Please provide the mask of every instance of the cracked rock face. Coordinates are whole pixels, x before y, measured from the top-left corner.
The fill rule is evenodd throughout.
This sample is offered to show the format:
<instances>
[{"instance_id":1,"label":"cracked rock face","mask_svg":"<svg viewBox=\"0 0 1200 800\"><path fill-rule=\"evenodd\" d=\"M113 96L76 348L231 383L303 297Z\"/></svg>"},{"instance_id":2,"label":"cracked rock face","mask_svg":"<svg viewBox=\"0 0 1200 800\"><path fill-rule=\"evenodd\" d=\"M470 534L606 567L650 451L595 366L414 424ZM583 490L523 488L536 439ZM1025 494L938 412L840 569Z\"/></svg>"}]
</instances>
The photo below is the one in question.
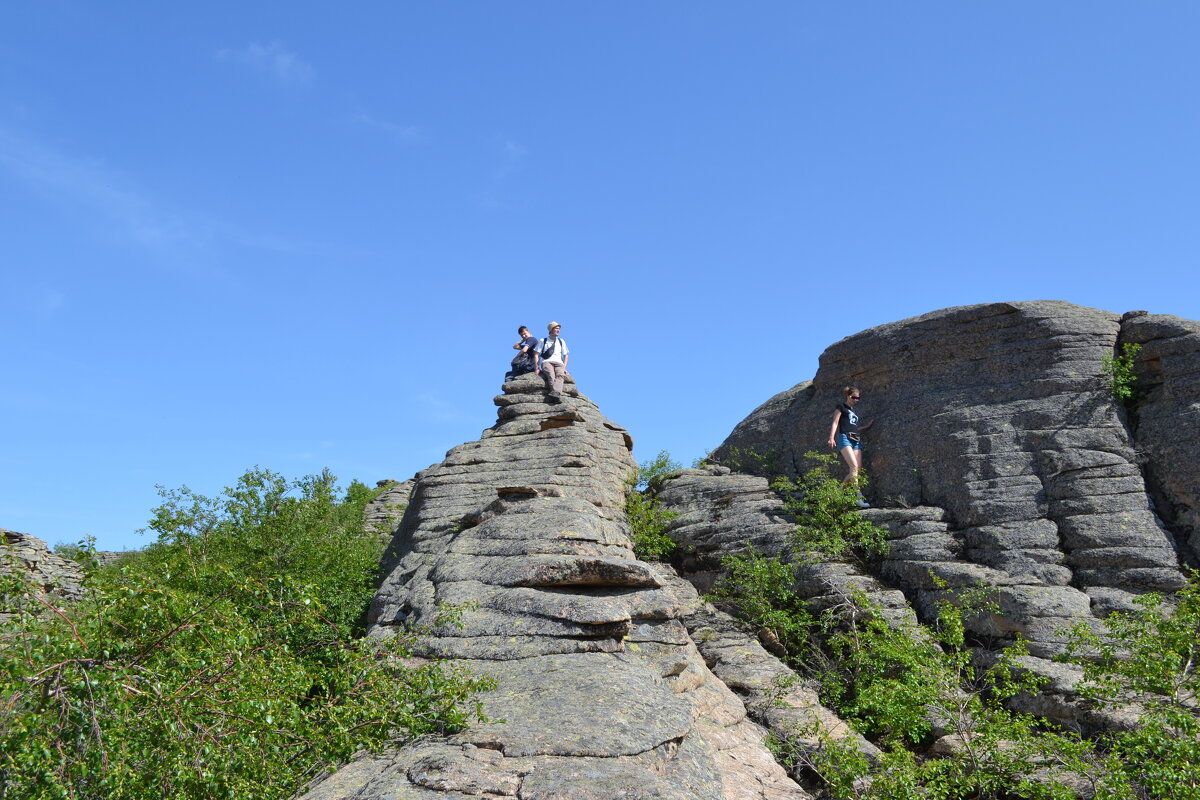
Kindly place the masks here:
<instances>
[{"instance_id":1,"label":"cracked rock face","mask_svg":"<svg viewBox=\"0 0 1200 800\"><path fill-rule=\"evenodd\" d=\"M1175 505L1174 533L1186 533L1196 495L1197 436L1180 434L1187 417L1200 411L1195 390L1200 368L1200 326L1172 318L1127 316L1051 301L957 307L874 328L836 343L822 355L817 377L771 399L738 426L713 456L752 470L762 463L791 475L805 470L805 451L825 451L833 412L845 385L856 385L864 392L859 414L876 425L863 436L874 504L892 507L866 512L891 532L892 551L879 576L907 594L919 611L929 612L937 592L930 574L954 587L982 583L998 587L1001 611L978 622L977 633L1008 638L1020 633L1030 640L1032 653L1049 658L1063 650L1063 628L1078 621L1092 622L1144 592L1178 590L1184 583L1174 534L1157 513L1141 469L1139 450L1148 458L1151 481ZM1113 355L1119 337L1145 343L1140 369L1155 381L1140 407L1136 440L1101 376L1102 357Z\"/></svg>"},{"instance_id":2,"label":"cracked rock face","mask_svg":"<svg viewBox=\"0 0 1200 800\"><path fill-rule=\"evenodd\" d=\"M27 534L0 528L0 573L15 573L27 577L36 594L45 597L53 597L57 602L79 600L83 595L83 575L77 563L52 552L43 540ZM0 615L12 610L0 606Z\"/></svg>"},{"instance_id":3,"label":"cracked rock face","mask_svg":"<svg viewBox=\"0 0 1200 800\"><path fill-rule=\"evenodd\" d=\"M773 760L763 742L767 732L747 715L746 705L712 673L689 633L684 606L698 603L692 588L659 567L635 559L623 511L627 482L633 471L632 438L568 383L562 404L547 405L539 378L528 374L506 384L497 400L499 421L479 439L451 450L444 461L418 474L408 507L385 556L384 576L370 613L370 636L386 637L403 624L433 625L441 603L465 606L461 626L438 626L424 641L418 655L459 659L475 674L494 677L498 687L480 698L490 721L443 740L426 740L379 756L359 758L308 789L306 800L341 798L519 798L523 800L660 799L760 800L809 797Z\"/></svg>"},{"instance_id":4,"label":"cracked rock face","mask_svg":"<svg viewBox=\"0 0 1200 800\"><path fill-rule=\"evenodd\" d=\"M1160 512L1186 540L1192 556L1200 559L1200 437L1196 432L1200 422L1200 323L1171 316L1131 312L1122 318L1120 341L1142 345L1135 367L1142 398L1135 407L1135 443L1145 456L1150 487Z\"/></svg>"}]
</instances>

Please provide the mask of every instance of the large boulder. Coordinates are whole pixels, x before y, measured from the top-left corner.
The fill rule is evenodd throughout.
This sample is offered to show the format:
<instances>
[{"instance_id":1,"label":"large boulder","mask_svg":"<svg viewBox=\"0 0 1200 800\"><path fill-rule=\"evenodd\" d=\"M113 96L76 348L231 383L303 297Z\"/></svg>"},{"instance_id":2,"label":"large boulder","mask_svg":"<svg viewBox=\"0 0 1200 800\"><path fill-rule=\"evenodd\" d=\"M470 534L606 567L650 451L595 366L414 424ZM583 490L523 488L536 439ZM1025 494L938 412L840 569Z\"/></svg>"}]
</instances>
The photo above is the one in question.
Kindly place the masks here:
<instances>
[{"instance_id":1,"label":"large boulder","mask_svg":"<svg viewBox=\"0 0 1200 800\"><path fill-rule=\"evenodd\" d=\"M857 385L864 394L858 411L876 424L864 437L865 464L871 479L869 494L875 504L902 509L878 519L893 533L893 551L881 574L888 582L905 590L921 610L930 610L931 574L953 586L983 583L1002 587L1002 612L989 618L980 633L999 636L1026 635L1047 657L1062 649L1062 627L1125 606L1137 592L1178 589L1185 583L1172 531L1156 513L1141 467L1144 453L1179 521L1191 525L1196 491L1197 436L1178 436L1187 415L1196 413L1197 327L1174 318L1136 317L1124 321L1116 314L1054 301L959 306L867 330L832 345L821 357L817 376L769 400L739 425L713 455L716 460L750 472L796 474L807 468L806 451L825 451L833 412L845 385ZM1102 358L1114 355L1119 336L1144 343L1143 372L1158 376L1142 406L1138 441L1132 437L1124 409L1113 399L1102 376Z\"/></svg>"},{"instance_id":2,"label":"large boulder","mask_svg":"<svg viewBox=\"0 0 1200 800\"><path fill-rule=\"evenodd\" d=\"M498 398L499 421L478 440L452 449L443 462L418 474L409 505L385 556L382 583L370 611L370 635L385 638L407 625L435 627L419 646L419 656L455 658L476 674L493 677L498 687L481 698L488 721L452 737L428 739L376 756L359 758L308 789L306 800L409 798L516 798L546 800L805 798L807 794L775 763L764 742L767 732L748 715L745 704L711 672L684 625L685 609L698 601L668 574L634 558L623 504L634 467L631 437L569 383L562 404L547 404L535 375L507 382ZM436 624L444 603L463 607L462 626Z\"/></svg>"}]
</instances>

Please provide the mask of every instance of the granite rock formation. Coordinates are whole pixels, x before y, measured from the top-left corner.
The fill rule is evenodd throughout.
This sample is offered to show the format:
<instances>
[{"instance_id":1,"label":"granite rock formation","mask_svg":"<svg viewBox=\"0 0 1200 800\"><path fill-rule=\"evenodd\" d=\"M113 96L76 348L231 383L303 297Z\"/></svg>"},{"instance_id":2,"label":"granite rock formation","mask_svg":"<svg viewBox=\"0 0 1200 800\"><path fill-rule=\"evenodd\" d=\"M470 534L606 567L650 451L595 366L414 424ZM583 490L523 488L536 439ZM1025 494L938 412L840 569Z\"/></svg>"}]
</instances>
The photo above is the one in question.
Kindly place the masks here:
<instances>
[{"instance_id":1,"label":"granite rock formation","mask_svg":"<svg viewBox=\"0 0 1200 800\"><path fill-rule=\"evenodd\" d=\"M412 491L415 484L415 478L404 481L384 480L378 482L376 487L383 490L364 509L364 524L367 530L376 532L385 543L390 542L410 500Z\"/></svg>"},{"instance_id":2,"label":"granite rock formation","mask_svg":"<svg viewBox=\"0 0 1200 800\"><path fill-rule=\"evenodd\" d=\"M538 378L529 375L508 382L497 399L499 421L478 440L452 449L441 463L418 474L412 498L384 560L384 576L370 613L370 635L388 638L401 624L435 625L440 604L466 604L461 627L438 626L422 646L421 656L458 659L476 674L494 677L499 688L482 696L485 712L492 720L451 737L426 741L351 763L310 788L305 798L518 798L522 800L803 798L809 796L775 763L763 742L767 731L748 714L746 704L713 673L687 628L687 619L712 626L692 588L661 567L640 562L633 555L623 509L632 470L632 438L569 383L561 404L546 404ZM777 669L764 651L742 658L714 654L713 667L739 673L746 685L770 680ZM826 718L812 696L799 692L786 700L805 718Z\"/></svg>"},{"instance_id":3,"label":"granite rock formation","mask_svg":"<svg viewBox=\"0 0 1200 800\"><path fill-rule=\"evenodd\" d=\"M864 388L863 416L879 418L866 447L874 507L862 513L889 532L890 554L867 568L833 560L801 566L796 589L817 610L864 592L896 627L931 617L942 592L979 584L993 586L999 609L969 619L984 664L1019 633L1030 645L1022 665L1050 679L1040 696L1018 698L1025 710L1086 730L1129 723L1078 704L1078 670L1051 660L1062 651L1068 625L1093 625L1143 592L1179 588L1196 546L1197 436L1179 434L1200 412L1200 325L1135 311L1123 316L1053 301L957 307L866 331L829 347L816 377L766 401L713 453L718 465L676 471L653 486L661 506L676 512L667 531L681 546L674 566L641 563L633 556L623 506L632 469L632 439L569 384L563 403L548 405L533 375L505 383L496 425L415 477L408 506L390 542L370 615L371 636L388 637L402 625L435 625L419 655L457 660L498 683L482 700L493 722L354 761L308 789L306 800L398 798L779 798L808 796L772 759L764 735L820 729L873 756L875 749L818 702L817 695L772 653L772 644L697 596L717 579L721 558L751 546L768 553L784 553L793 524L763 475L801 473L809 450L823 450L833 407L846 383ZM1100 375L1101 359L1126 341L1143 345L1137 367L1144 397L1129 410L1114 403ZM436 626L442 604L464 605L463 626Z\"/></svg>"},{"instance_id":4,"label":"granite rock formation","mask_svg":"<svg viewBox=\"0 0 1200 800\"><path fill-rule=\"evenodd\" d=\"M1188 426L1200 413L1200 323L1133 311L1126 316L1047 300L951 308L864 331L834 344L822 355L817 376L771 398L742 422L713 454L716 460L750 472L796 474L806 469L806 451L825 451L832 412L846 384L862 388L861 415L878 422L865 437L865 465L872 479L869 494L877 508L863 513L890 531L891 551L870 577L901 591L923 618L931 616L940 592L981 583L995 588L1000 611L972 619L973 633L1000 646L1020 633L1030 644L1029 666L1052 679L1059 696L1038 711L1064 721L1077 713L1070 698L1076 676L1047 660L1062 652L1068 627L1081 623L1095 627L1110 611L1129 608L1138 593L1179 589L1186 580L1180 564L1194 558L1200 441ZM1142 397L1129 411L1114 401L1101 374L1101 361L1125 341L1143 344L1137 366ZM711 534L710 565L740 534L730 531L724 543ZM693 512L705 516L714 531L713 508ZM673 507L672 487L660 495Z\"/></svg>"},{"instance_id":5,"label":"granite rock formation","mask_svg":"<svg viewBox=\"0 0 1200 800\"><path fill-rule=\"evenodd\" d=\"M1172 316L1130 312L1121 321L1120 342L1141 345L1136 367L1138 387L1144 397L1135 405L1133 424L1135 445L1144 458L1149 488L1159 513L1186 543L1192 559L1200 560L1200 440L1196 433L1200 420L1200 323Z\"/></svg>"},{"instance_id":6,"label":"granite rock formation","mask_svg":"<svg viewBox=\"0 0 1200 800\"><path fill-rule=\"evenodd\" d=\"M58 602L78 600L83 594L83 574L76 563L51 551L43 540L27 534L0 528L0 573L18 574L28 579L35 595ZM0 606L0 615L10 610Z\"/></svg>"}]
</instances>

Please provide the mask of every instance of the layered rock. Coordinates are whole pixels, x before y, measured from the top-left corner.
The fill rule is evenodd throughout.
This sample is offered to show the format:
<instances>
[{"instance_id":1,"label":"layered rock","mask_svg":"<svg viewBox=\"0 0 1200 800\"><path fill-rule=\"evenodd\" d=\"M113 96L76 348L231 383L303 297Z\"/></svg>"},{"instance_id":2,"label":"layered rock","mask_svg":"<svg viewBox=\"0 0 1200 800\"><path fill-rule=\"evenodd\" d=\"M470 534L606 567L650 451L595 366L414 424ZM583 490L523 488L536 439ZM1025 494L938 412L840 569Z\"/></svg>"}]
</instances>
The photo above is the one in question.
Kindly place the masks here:
<instances>
[{"instance_id":1,"label":"layered rock","mask_svg":"<svg viewBox=\"0 0 1200 800\"><path fill-rule=\"evenodd\" d=\"M1171 316L1131 312L1122 318L1120 341L1141 345L1136 365L1137 387L1142 396L1135 405L1135 443L1144 454L1150 486L1160 512L1187 542L1193 562L1200 560L1200 439L1196 432L1200 419L1200 323Z\"/></svg>"},{"instance_id":2,"label":"layered rock","mask_svg":"<svg viewBox=\"0 0 1200 800\"><path fill-rule=\"evenodd\" d=\"M868 330L834 344L822 356L817 377L771 399L738 426L713 456L746 468L796 474L805 468L804 452L825 450L832 413L846 384L863 389L862 416L877 423L865 438L866 466L871 476L871 495L877 505L923 508L882 512L878 520L893 533L893 550L879 577L903 590L927 612L934 578L954 587L982 583L1000 587L1001 613L976 621L977 633L1005 637L1023 633L1037 655L1050 656L1062 650L1063 628L1125 606L1137 592L1178 589L1184 582L1172 536L1154 510L1124 416L1100 377L1102 357L1113 355L1122 324L1116 314L1050 301L992 304L948 309ZM1194 436L1183 446L1163 433L1192 411L1184 390L1194 377L1195 332L1179 321L1143 320L1136 336L1147 342L1146 369L1155 357L1164 378L1145 405L1146 448L1177 454L1196 449ZM1164 477L1163 491L1190 514L1196 481Z\"/></svg>"},{"instance_id":3,"label":"layered rock","mask_svg":"<svg viewBox=\"0 0 1200 800\"><path fill-rule=\"evenodd\" d=\"M773 760L764 744L765 730L750 719L741 700L713 675L684 625L685 603L694 608L696 596L682 597L667 573L634 558L623 511L627 482L634 468L631 437L569 384L562 404L547 405L536 376L523 376L504 385L497 424L476 441L451 450L444 461L418 474L409 506L385 558L383 581L370 611L370 634L385 638L404 625L434 625L435 631L421 645L420 655L460 659L473 673L494 677L498 687L481 698L489 721L453 737L426 741L375 757L357 760L311 788L307 798L447 798L496 797L529 800L640 798L762 798L802 798L807 796ZM461 627L436 624L443 603L464 607Z\"/></svg>"},{"instance_id":4,"label":"layered rock","mask_svg":"<svg viewBox=\"0 0 1200 800\"><path fill-rule=\"evenodd\" d=\"M409 503L415 480L410 479L405 481L385 480L378 482L377 487L383 489L364 509L363 519L366 530L376 532L385 543L390 543Z\"/></svg>"},{"instance_id":5,"label":"layered rock","mask_svg":"<svg viewBox=\"0 0 1200 800\"><path fill-rule=\"evenodd\" d=\"M76 563L51 551L44 541L31 535L0 528L0 573L14 574L27 581L34 597L60 602L77 600L83 596L83 574ZM14 610L0 606L0 615Z\"/></svg>"},{"instance_id":6,"label":"layered rock","mask_svg":"<svg viewBox=\"0 0 1200 800\"><path fill-rule=\"evenodd\" d=\"M728 467L718 466L679 470L665 477L657 487L656 497L662 508L675 514L666 523L666 533L680 546L679 566L689 581L701 590L709 590L721 570L721 561L725 556L743 553L751 547L766 555L785 555L795 524L789 518L781 500L763 477L733 473ZM844 601L859 593L897 622L916 623L903 592L888 587L848 562L824 561L799 565L796 591L818 611Z\"/></svg>"}]
</instances>

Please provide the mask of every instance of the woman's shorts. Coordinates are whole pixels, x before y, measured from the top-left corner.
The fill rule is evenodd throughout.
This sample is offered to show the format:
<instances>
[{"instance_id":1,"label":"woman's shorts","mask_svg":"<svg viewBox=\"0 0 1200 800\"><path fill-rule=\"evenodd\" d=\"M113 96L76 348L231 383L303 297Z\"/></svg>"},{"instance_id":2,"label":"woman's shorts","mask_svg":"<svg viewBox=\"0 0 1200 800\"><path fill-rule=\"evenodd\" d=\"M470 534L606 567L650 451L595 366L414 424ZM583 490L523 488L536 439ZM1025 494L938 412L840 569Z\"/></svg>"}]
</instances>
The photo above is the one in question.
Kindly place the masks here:
<instances>
[{"instance_id":1,"label":"woman's shorts","mask_svg":"<svg viewBox=\"0 0 1200 800\"><path fill-rule=\"evenodd\" d=\"M840 451L842 449L846 447L850 447L855 450L861 450L861 442L852 442L845 433L838 433L835 439L836 445L836 449Z\"/></svg>"}]
</instances>

